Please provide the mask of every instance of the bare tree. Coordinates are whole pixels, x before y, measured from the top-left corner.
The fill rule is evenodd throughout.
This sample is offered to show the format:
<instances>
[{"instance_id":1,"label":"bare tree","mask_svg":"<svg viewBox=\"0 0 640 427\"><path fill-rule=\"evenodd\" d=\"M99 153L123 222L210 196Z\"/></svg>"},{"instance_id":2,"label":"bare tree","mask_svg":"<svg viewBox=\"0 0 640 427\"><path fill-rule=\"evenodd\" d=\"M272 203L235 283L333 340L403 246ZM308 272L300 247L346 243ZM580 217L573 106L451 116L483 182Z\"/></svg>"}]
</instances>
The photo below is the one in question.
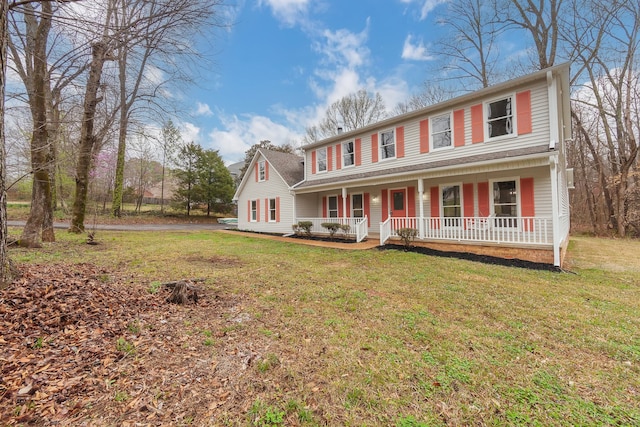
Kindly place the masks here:
<instances>
[{"instance_id":1,"label":"bare tree","mask_svg":"<svg viewBox=\"0 0 640 427\"><path fill-rule=\"evenodd\" d=\"M180 133L171 120L169 120L164 125L162 129L161 141L162 147L162 164L161 187L161 213L164 213L164 199L165 177L165 173L167 160L171 158L173 154L179 147L181 139Z\"/></svg>"},{"instance_id":2,"label":"bare tree","mask_svg":"<svg viewBox=\"0 0 640 427\"><path fill-rule=\"evenodd\" d=\"M52 209L50 170L51 148L49 142L48 133L46 100L47 86L50 82L47 78L47 44L52 23L52 7L50 2L42 2L37 9L33 4L29 3L22 6L24 21L24 37L23 62L15 43L9 38L8 43L16 70L22 79L27 91L33 129L31 133L31 163L33 179L32 184L31 210L19 242L21 246L30 247L41 247L40 239L45 217L45 211ZM52 223L43 234L48 242L54 240ZM14 19L14 28L19 32L17 23Z\"/></svg>"},{"instance_id":3,"label":"bare tree","mask_svg":"<svg viewBox=\"0 0 640 427\"><path fill-rule=\"evenodd\" d=\"M504 24L499 23L497 17L497 10L488 3L480 0L456 0L448 4L447 14L439 20L448 30L445 35L439 42L439 53L446 61L444 68L448 79L462 79L466 90L473 90L479 87L486 87L500 79L499 65L505 62L499 60L499 50L496 44L498 38L504 30Z\"/></svg>"},{"instance_id":4,"label":"bare tree","mask_svg":"<svg viewBox=\"0 0 640 427\"><path fill-rule=\"evenodd\" d=\"M386 108L380 94L371 95L366 90L362 89L354 93L346 96L335 102L328 107L326 111L325 116L318 125L312 126L306 129L306 134L303 140L303 144L311 143L338 134L339 129L347 131L354 130L379 121L387 117Z\"/></svg>"},{"instance_id":5,"label":"bare tree","mask_svg":"<svg viewBox=\"0 0 640 427\"><path fill-rule=\"evenodd\" d=\"M433 84L430 82L423 82L423 90L416 94L410 97L408 101L399 103L394 108L392 112L393 115L398 115L403 114L423 108L443 101L451 97L454 91L440 84Z\"/></svg>"},{"instance_id":6,"label":"bare tree","mask_svg":"<svg viewBox=\"0 0 640 427\"><path fill-rule=\"evenodd\" d=\"M7 254L7 225L6 182L6 159L4 126L5 98L7 55L8 21L9 5L7 0L0 0L0 288L5 287L13 281L13 275L10 260Z\"/></svg>"},{"instance_id":7,"label":"bare tree","mask_svg":"<svg viewBox=\"0 0 640 427\"><path fill-rule=\"evenodd\" d=\"M120 110L118 146L118 157L112 210L113 216L120 216L122 197L123 176L127 134L130 118L135 112L135 105L144 100L144 108L154 107L161 110L162 87L172 79L184 82L190 81L190 77L186 70L195 59L203 60L202 56L192 47L196 45L195 37L213 26L222 26L217 8L221 5L221 0L210 0L198 2L187 0L116 0L114 15L115 25L119 28L128 28L129 30L121 33L114 48L118 61L118 71ZM149 80L148 71L151 66L163 71L164 81L155 81Z\"/></svg>"},{"instance_id":8,"label":"bare tree","mask_svg":"<svg viewBox=\"0 0 640 427\"><path fill-rule=\"evenodd\" d=\"M640 46L640 6L636 1L628 0L607 5L595 2L589 4L589 9L583 9L576 16L576 28L590 28L589 32L573 32L573 44L580 70L584 70L579 79L585 80L575 100L584 114L573 114L576 125L585 138L580 140L591 156L593 165L598 173L600 186L604 196L608 224L621 237L627 236L629 225L636 227L640 225L630 222L630 210L639 210L640 206L631 204L638 185L637 173L638 169L638 99L640 92L640 72L636 55ZM597 28L592 27L590 22L597 22Z\"/></svg>"}]
</instances>

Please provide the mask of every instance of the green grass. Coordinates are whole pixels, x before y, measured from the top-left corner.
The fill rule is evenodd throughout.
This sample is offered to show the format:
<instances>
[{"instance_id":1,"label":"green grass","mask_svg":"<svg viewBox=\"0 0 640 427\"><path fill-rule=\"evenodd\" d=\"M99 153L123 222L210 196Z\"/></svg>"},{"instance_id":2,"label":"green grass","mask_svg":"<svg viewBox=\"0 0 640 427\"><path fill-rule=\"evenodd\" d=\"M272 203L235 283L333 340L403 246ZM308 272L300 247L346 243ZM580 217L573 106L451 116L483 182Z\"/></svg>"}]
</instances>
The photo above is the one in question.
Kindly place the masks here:
<instances>
[{"instance_id":1,"label":"green grass","mask_svg":"<svg viewBox=\"0 0 640 427\"><path fill-rule=\"evenodd\" d=\"M12 249L10 255L16 262L87 262L136 275L145 289L153 282L203 276L217 294L245 295L244 310L260 323L242 331L270 344L254 369L259 379L279 387L267 389L248 413L237 415L254 425L280 425L285 417L298 417L301 425L409 425L640 425L640 258L640 241L573 238L569 253L568 274L504 267L397 251L343 251L214 232L180 233L98 232L99 246L84 245L84 237L58 232L58 242L37 251ZM218 256L235 263L218 268L210 260Z\"/></svg>"}]
</instances>

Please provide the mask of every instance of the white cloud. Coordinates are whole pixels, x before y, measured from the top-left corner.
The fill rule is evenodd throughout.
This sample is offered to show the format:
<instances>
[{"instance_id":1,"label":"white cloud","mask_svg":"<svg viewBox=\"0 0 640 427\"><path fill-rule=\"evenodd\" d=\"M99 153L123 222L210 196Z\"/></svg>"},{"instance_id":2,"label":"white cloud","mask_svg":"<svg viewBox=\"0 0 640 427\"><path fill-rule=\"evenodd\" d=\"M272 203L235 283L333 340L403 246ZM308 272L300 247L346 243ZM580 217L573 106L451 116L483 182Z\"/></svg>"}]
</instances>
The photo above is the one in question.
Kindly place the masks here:
<instances>
[{"instance_id":1,"label":"white cloud","mask_svg":"<svg viewBox=\"0 0 640 427\"><path fill-rule=\"evenodd\" d=\"M421 4L420 9L420 16L419 20L422 21L428 17L429 13L442 4L448 3L451 0L399 0L405 4L417 3Z\"/></svg>"},{"instance_id":2,"label":"white cloud","mask_svg":"<svg viewBox=\"0 0 640 427\"><path fill-rule=\"evenodd\" d=\"M180 134L183 142L188 143L192 142L200 144L201 142L200 132L200 128L194 124L187 122L183 122L178 126L179 128Z\"/></svg>"},{"instance_id":3,"label":"white cloud","mask_svg":"<svg viewBox=\"0 0 640 427\"><path fill-rule=\"evenodd\" d=\"M284 24L288 26L293 26L306 20L307 12L308 12L309 0L259 0L257 5L261 6L265 5L271 8L273 15Z\"/></svg>"},{"instance_id":4,"label":"white cloud","mask_svg":"<svg viewBox=\"0 0 640 427\"><path fill-rule=\"evenodd\" d=\"M197 102L196 105L196 109L195 114L199 116L213 116L213 113L210 108L208 104L199 102Z\"/></svg>"},{"instance_id":5,"label":"white cloud","mask_svg":"<svg viewBox=\"0 0 640 427\"><path fill-rule=\"evenodd\" d=\"M412 36L408 35L405 40L404 43L401 57L404 59L420 61L425 61L432 60L435 58L429 54L421 39L414 45L412 42Z\"/></svg>"},{"instance_id":6,"label":"white cloud","mask_svg":"<svg viewBox=\"0 0 640 427\"><path fill-rule=\"evenodd\" d=\"M206 144L207 148L212 148L218 150L221 156L228 162L236 162L244 159L245 151L255 144L263 140L268 140L277 145L281 145L301 140L301 135L294 132L288 127L273 121L269 118L263 116L253 115L239 117L234 115L232 116L222 117L222 129L215 128L208 134L208 138Z\"/></svg>"}]
</instances>

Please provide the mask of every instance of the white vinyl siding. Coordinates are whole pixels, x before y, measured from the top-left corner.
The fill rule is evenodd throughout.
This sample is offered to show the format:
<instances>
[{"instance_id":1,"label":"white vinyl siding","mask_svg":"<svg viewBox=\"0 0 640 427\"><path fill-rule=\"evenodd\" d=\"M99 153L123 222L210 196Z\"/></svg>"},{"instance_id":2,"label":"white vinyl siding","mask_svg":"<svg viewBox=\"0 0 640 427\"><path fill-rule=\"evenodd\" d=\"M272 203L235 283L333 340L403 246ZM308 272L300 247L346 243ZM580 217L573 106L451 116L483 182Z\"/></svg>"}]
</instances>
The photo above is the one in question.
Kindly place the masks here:
<instances>
[{"instance_id":1,"label":"white vinyl siding","mask_svg":"<svg viewBox=\"0 0 640 427\"><path fill-rule=\"evenodd\" d=\"M531 85L516 87L502 93L498 93L491 96L490 100L501 99L525 90L531 90L531 102L532 132L514 137L506 137L502 142L499 138L494 141L474 144L471 143L471 117L470 108L475 105L482 104L484 109L484 99L480 99L461 105L451 105L440 111L430 111L423 117L417 117L407 121L395 124L393 128L382 127L381 131L394 130L400 126L404 126L404 157L386 161L378 152L378 162L372 164L371 145L371 134L376 133L369 130L358 135L350 135L349 140L361 139L361 153L362 165L328 172L333 177L341 176L346 178L350 175L364 173L389 168L400 168L413 165L457 159L463 156L479 155L507 150L514 150L529 147L549 144L549 120L547 100L548 94L545 80ZM433 150L425 154L420 154L420 121L426 119L447 114L459 109L464 109L465 146L439 150ZM307 150L306 155L307 180L311 181L327 178L327 174L311 174L311 150ZM378 133L378 151L380 148L380 133ZM454 134L452 117L451 127ZM433 143L430 134L429 143ZM327 146L336 144L333 142Z\"/></svg>"}]
</instances>

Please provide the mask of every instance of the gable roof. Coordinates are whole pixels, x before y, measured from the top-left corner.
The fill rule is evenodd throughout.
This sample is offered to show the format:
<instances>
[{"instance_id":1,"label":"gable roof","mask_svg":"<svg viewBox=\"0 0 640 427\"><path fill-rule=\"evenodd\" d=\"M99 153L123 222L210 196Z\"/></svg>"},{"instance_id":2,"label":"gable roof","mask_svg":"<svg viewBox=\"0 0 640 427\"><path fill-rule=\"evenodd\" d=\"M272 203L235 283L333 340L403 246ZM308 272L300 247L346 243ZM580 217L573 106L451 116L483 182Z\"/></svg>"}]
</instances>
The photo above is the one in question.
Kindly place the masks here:
<instances>
[{"instance_id":1,"label":"gable roof","mask_svg":"<svg viewBox=\"0 0 640 427\"><path fill-rule=\"evenodd\" d=\"M291 187L304 180L304 171L303 158L297 155L293 154L259 148L254 155L232 200L237 200L247 181L252 176L251 172L260 156L266 159L271 166L272 171L276 173L283 181L286 184Z\"/></svg>"},{"instance_id":2,"label":"gable roof","mask_svg":"<svg viewBox=\"0 0 640 427\"><path fill-rule=\"evenodd\" d=\"M287 184L287 185L292 186L303 180L304 176L303 158L297 155L288 153L264 149L259 149L259 151Z\"/></svg>"}]
</instances>

